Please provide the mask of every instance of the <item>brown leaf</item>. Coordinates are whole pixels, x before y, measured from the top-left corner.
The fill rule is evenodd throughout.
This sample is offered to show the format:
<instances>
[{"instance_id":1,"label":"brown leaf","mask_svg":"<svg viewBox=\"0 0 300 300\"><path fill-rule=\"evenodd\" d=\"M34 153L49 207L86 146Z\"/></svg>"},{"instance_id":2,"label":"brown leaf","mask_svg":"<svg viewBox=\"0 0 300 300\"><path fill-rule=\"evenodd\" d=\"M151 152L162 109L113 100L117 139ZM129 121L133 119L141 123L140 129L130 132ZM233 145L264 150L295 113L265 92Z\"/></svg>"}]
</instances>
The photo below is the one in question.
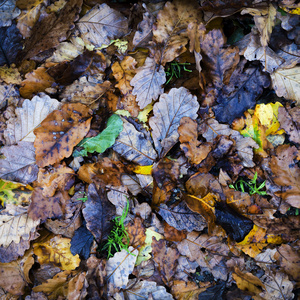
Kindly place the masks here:
<instances>
[{"instance_id":1,"label":"brown leaf","mask_svg":"<svg viewBox=\"0 0 300 300\"><path fill-rule=\"evenodd\" d=\"M130 112L132 116L137 117L139 111L139 107L137 106L136 99L132 92L134 88L130 85L130 81L132 80L136 73L135 67L136 63L135 59L127 55L121 62L115 62L112 66L113 75L117 82L116 86L121 92L123 96L122 99L122 103L125 109Z\"/></svg>"},{"instance_id":2,"label":"brown leaf","mask_svg":"<svg viewBox=\"0 0 300 300\"><path fill-rule=\"evenodd\" d=\"M67 191L61 191L57 192L54 196L50 197L45 197L43 193L43 187L37 187L33 192L31 198L31 202L28 208L28 216L34 220L40 220L44 221L49 218L62 218L65 212L65 207L66 203L70 198Z\"/></svg>"},{"instance_id":3,"label":"brown leaf","mask_svg":"<svg viewBox=\"0 0 300 300\"><path fill-rule=\"evenodd\" d=\"M85 297L87 294L86 288L87 288L86 276L86 272L81 272L71 279L68 283L68 299L72 299L77 300L85 298Z\"/></svg>"},{"instance_id":4,"label":"brown leaf","mask_svg":"<svg viewBox=\"0 0 300 300\"><path fill-rule=\"evenodd\" d=\"M279 107L278 110L278 120L280 124L280 128L284 129L289 136L290 141L291 141L297 144L300 144L300 108L296 106L297 107L289 108Z\"/></svg>"},{"instance_id":5,"label":"brown leaf","mask_svg":"<svg viewBox=\"0 0 300 300\"><path fill-rule=\"evenodd\" d=\"M166 240L162 239L161 238L158 242L153 236L153 240L151 246L152 246L152 250L153 258L156 263L158 266L159 271L165 284L167 285L171 285L171 281L173 277L175 274L176 267L178 263L179 254L178 250L170 247L167 247L167 243Z\"/></svg>"},{"instance_id":6,"label":"brown leaf","mask_svg":"<svg viewBox=\"0 0 300 300\"><path fill-rule=\"evenodd\" d=\"M175 242L179 242L186 238L187 235L185 231L178 230L172 226L171 227L168 223L164 222L164 236L166 240Z\"/></svg>"},{"instance_id":7,"label":"brown leaf","mask_svg":"<svg viewBox=\"0 0 300 300\"><path fill-rule=\"evenodd\" d=\"M60 110L52 111L41 124L41 127L36 128L34 131L36 138L34 145L36 149L36 156L37 164L40 168L58 162L64 158L71 155L74 147L82 140L89 130L91 119L90 115L91 113L89 108L82 104L64 104Z\"/></svg>"},{"instance_id":8,"label":"brown leaf","mask_svg":"<svg viewBox=\"0 0 300 300\"><path fill-rule=\"evenodd\" d=\"M129 239L129 244L135 248L136 248L139 246L143 246L143 245L145 242L146 237L145 232L145 228L140 217L135 217L134 220L127 225L127 231Z\"/></svg>"},{"instance_id":9,"label":"brown leaf","mask_svg":"<svg viewBox=\"0 0 300 300\"><path fill-rule=\"evenodd\" d=\"M21 86L19 90L22 97L31 99L33 95L38 93L39 92L44 92L46 88L49 88L54 83L54 79L47 73L47 69L44 67L40 67L30 73L25 74L26 79L22 81Z\"/></svg>"},{"instance_id":10,"label":"brown leaf","mask_svg":"<svg viewBox=\"0 0 300 300\"><path fill-rule=\"evenodd\" d=\"M208 143L202 143L197 140L198 135L197 126L197 122L188 117L183 117L180 121L180 125L178 129L179 136L179 140L181 144L180 147L184 152L186 156L190 161L191 163L195 164L199 164L207 157L208 153L212 150L212 146Z\"/></svg>"},{"instance_id":11,"label":"brown leaf","mask_svg":"<svg viewBox=\"0 0 300 300\"><path fill-rule=\"evenodd\" d=\"M58 16L54 11L35 24L32 30L32 34L29 39L25 42L23 51L19 54L19 58L23 60L33 57L37 55L42 55L46 50L50 50L56 46L62 41L67 39L70 33L70 30L74 28L74 23L81 9L82 0L70 0L59 13Z\"/></svg>"},{"instance_id":12,"label":"brown leaf","mask_svg":"<svg viewBox=\"0 0 300 300\"><path fill-rule=\"evenodd\" d=\"M272 177L275 183L281 187L281 190L275 193L276 195L281 197L285 201L291 205L295 207L300 208L299 196L300 194L300 188L299 184L300 180L300 169L294 161L298 155L298 151L295 146L281 145L276 148L276 155L272 156L270 163L270 167L273 173Z\"/></svg>"},{"instance_id":13,"label":"brown leaf","mask_svg":"<svg viewBox=\"0 0 300 300\"><path fill-rule=\"evenodd\" d=\"M164 66L168 62L172 61L181 54L186 51L186 45L188 41L187 29L189 22L196 22L202 18L199 8L199 4L195 1L183 2L179 0L174 1L166 3L164 9L159 12L157 17L157 21L154 25L153 34L153 39L156 43L160 44L160 47L162 50L159 61L156 63L160 63Z\"/></svg>"}]
</instances>

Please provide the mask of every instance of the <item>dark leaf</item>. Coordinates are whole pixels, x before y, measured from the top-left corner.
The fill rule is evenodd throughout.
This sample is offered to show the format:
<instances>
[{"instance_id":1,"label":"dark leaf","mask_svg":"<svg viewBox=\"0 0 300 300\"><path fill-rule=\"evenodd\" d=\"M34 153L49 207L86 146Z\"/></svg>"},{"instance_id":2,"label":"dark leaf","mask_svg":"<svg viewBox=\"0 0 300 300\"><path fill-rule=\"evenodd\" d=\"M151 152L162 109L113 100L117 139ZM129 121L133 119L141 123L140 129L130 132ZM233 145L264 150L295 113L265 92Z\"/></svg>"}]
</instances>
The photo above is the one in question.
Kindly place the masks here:
<instances>
[{"instance_id":1,"label":"dark leaf","mask_svg":"<svg viewBox=\"0 0 300 300\"><path fill-rule=\"evenodd\" d=\"M245 61L241 61L238 65L236 69L231 76L229 84L223 87L219 93L217 99L218 104L214 108L216 119L220 122L227 123L231 124L234 119L239 117L243 115L244 111L254 106L258 97L262 94L263 88L267 88L269 86L270 82L269 76L265 73L262 73L259 66L253 67L245 68Z\"/></svg>"},{"instance_id":2,"label":"dark leaf","mask_svg":"<svg viewBox=\"0 0 300 300\"><path fill-rule=\"evenodd\" d=\"M112 224L110 221L113 217L115 213L115 209L114 205L110 203L105 194L103 190L97 190L95 184L90 184L88 190L88 199L85 203L85 207L83 210L83 215L86 221L88 230L93 234L97 242L101 242L101 240L106 238L110 232L112 228Z\"/></svg>"},{"instance_id":3,"label":"dark leaf","mask_svg":"<svg viewBox=\"0 0 300 300\"><path fill-rule=\"evenodd\" d=\"M22 37L20 33L15 24L12 25L8 27L4 27L0 28L0 66L6 64L10 67L10 64L15 62L16 54L17 56L18 51L22 49L22 47L21 43Z\"/></svg>"},{"instance_id":4,"label":"dark leaf","mask_svg":"<svg viewBox=\"0 0 300 300\"><path fill-rule=\"evenodd\" d=\"M199 294L198 299L199 300L218 300L223 299L223 294L225 290L226 285L226 281L220 281L214 286L210 287L204 291L205 292Z\"/></svg>"},{"instance_id":5,"label":"dark leaf","mask_svg":"<svg viewBox=\"0 0 300 300\"><path fill-rule=\"evenodd\" d=\"M90 249L93 241L93 236L90 231L86 228L85 224L84 224L76 230L74 235L71 241L71 248L70 246L71 253L75 256L77 253L85 259L88 259L90 253Z\"/></svg>"}]
</instances>

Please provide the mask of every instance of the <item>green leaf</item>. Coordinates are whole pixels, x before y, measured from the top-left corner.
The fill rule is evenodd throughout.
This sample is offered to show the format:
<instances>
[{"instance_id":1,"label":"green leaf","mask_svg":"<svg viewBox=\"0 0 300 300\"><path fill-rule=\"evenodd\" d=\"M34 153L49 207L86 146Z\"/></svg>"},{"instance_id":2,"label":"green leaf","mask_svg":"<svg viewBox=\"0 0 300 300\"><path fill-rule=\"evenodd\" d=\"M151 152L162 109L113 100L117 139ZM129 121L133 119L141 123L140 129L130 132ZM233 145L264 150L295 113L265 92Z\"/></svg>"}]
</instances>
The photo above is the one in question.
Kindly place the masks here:
<instances>
[{"instance_id":1,"label":"green leaf","mask_svg":"<svg viewBox=\"0 0 300 300\"><path fill-rule=\"evenodd\" d=\"M88 138L83 139L77 146L84 148L80 151L75 150L73 153L73 157L86 156L90 153L97 152L102 153L114 144L116 139L123 128L123 123L121 119L118 115L114 114L108 119L107 126L101 133L94 137Z\"/></svg>"}]
</instances>

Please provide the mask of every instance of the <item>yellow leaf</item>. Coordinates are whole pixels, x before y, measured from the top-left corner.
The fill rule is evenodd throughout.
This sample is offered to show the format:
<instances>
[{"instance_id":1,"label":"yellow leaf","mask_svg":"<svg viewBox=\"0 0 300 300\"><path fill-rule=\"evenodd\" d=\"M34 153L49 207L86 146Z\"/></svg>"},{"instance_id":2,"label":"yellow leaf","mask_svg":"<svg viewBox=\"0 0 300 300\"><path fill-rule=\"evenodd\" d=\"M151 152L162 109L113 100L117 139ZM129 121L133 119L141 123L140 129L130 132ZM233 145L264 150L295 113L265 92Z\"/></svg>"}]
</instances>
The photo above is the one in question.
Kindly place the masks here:
<instances>
[{"instance_id":1,"label":"yellow leaf","mask_svg":"<svg viewBox=\"0 0 300 300\"><path fill-rule=\"evenodd\" d=\"M144 123L146 123L148 120L148 115L153 109L153 104L152 103L148 104L142 111L139 112L137 119L138 117L138 120Z\"/></svg>"},{"instance_id":2,"label":"yellow leaf","mask_svg":"<svg viewBox=\"0 0 300 300\"><path fill-rule=\"evenodd\" d=\"M52 263L56 266L60 267L63 270L73 270L79 266L80 260L78 253L74 257L70 250L70 245L71 239L67 238L63 238L59 236L55 236L55 237L43 243L35 243L33 246L35 255L37 255L39 263L42 264Z\"/></svg>"},{"instance_id":3,"label":"yellow leaf","mask_svg":"<svg viewBox=\"0 0 300 300\"><path fill-rule=\"evenodd\" d=\"M300 15L300 8L298 7L299 8L295 7L281 6L280 7L280 8L289 13L292 14Z\"/></svg>"},{"instance_id":4,"label":"yellow leaf","mask_svg":"<svg viewBox=\"0 0 300 300\"><path fill-rule=\"evenodd\" d=\"M133 171L137 174L147 175L151 175L152 171L153 165L149 165L147 166L139 166L135 167Z\"/></svg>"}]
</instances>

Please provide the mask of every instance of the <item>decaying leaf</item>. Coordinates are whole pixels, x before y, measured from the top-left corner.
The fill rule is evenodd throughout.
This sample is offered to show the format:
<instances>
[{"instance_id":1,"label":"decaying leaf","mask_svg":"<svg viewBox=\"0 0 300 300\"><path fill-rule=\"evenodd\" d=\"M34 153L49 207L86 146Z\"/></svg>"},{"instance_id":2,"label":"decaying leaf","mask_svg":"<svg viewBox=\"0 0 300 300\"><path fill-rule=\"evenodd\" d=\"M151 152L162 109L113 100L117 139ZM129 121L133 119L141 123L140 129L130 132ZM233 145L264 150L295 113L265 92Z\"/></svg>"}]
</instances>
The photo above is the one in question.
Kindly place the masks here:
<instances>
[{"instance_id":1,"label":"decaying leaf","mask_svg":"<svg viewBox=\"0 0 300 300\"><path fill-rule=\"evenodd\" d=\"M58 162L64 158L71 155L74 147L82 140L89 130L91 119L91 111L87 106L77 103L79 104L64 104L60 110L54 111L48 115L46 119L43 120L40 127L33 130L36 137L34 145L36 149L36 160L38 166L43 167Z\"/></svg>"},{"instance_id":2,"label":"decaying leaf","mask_svg":"<svg viewBox=\"0 0 300 300\"><path fill-rule=\"evenodd\" d=\"M164 9L159 12L157 16L157 21L154 26L153 31L153 36L156 43L160 45L161 51L160 59L156 62L164 66L167 62L171 62L178 56L186 50L186 45L188 41L187 29L189 22L196 22L202 18L197 1L189 1L188 3L184 3L178 0L179 1L168 2L165 4Z\"/></svg>"},{"instance_id":3,"label":"decaying leaf","mask_svg":"<svg viewBox=\"0 0 300 300\"><path fill-rule=\"evenodd\" d=\"M138 250L130 246L128 249L128 253L124 248L121 252L118 252L111 258L107 261L106 267L108 287L108 295L113 295L121 289L125 289L129 280L129 276L132 272L137 258Z\"/></svg>"},{"instance_id":4,"label":"decaying leaf","mask_svg":"<svg viewBox=\"0 0 300 300\"><path fill-rule=\"evenodd\" d=\"M0 245L5 247L9 246L11 242L19 243L22 236L23 240L30 240L30 233L35 231L40 222L39 220L34 220L29 217L27 213L27 208L17 207L11 205L7 205L6 209L2 210L0 216Z\"/></svg>"},{"instance_id":5,"label":"decaying leaf","mask_svg":"<svg viewBox=\"0 0 300 300\"><path fill-rule=\"evenodd\" d=\"M273 87L276 93L279 97L284 97L287 99L297 101L298 105L300 102L300 68L299 66L295 66L294 68L287 69L283 69L279 68L273 73L271 75Z\"/></svg>"},{"instance_id":6,"label":"decaying leaf","mask_svg":"<svg viewBox=\"0 0 300 300\"><path fill-rule=\"evenodd\" d=\"M12 24L12 20L16 18L20 13L20 9L16 7L15 2L16 4L16 0L9 0L2 3L0 9L0 27L6 27L11 25Z\"/></svg>"},{"instance_id":7,"label":"decaying leaf","mask_svg":"<svg viewBox=\"0 0 300 300\"><path fill-rule=\"evenodd\" d=\"M186 88L181 87L180 89L175 88L171 89L169 93L161 95L159 101L154 105L153 110L154 116L150 118L149 123L152 129L152 134L156 149L158 152L160 157L162 157L175 145L178 140L179 135L177 131L182 117L189 117L192 119L196 119L199 106L199 104L196 97L191 95Z\"/></svg>"},{"instance_id":8,"label":"decaying leaf","mask_svg":"<svg viewBox=\"0 0 300 300\"><path fill-rule=\"evenodd\" d=\"M51 263L59 267L63 270L67 270L69 271L74 269L79 266L80 260L78 254L73 256L70 250L70 244L71 240L67 238L63 238L59 236L56 236L42 243L35 243L33 247L34 247L34 254L37 255L39 263L42 264Z\"/></svg>"},{"instance_id":9,"label":"decaying leaf","mask_svg":"<svg viewBox=\"0 0 300 300\"><path fill-rule=\"evenodd\" d=\"M145 137L143 133L137 131L134 125L123 119L123 130L120 134L113 146L114 151L118 152L122 156L128 160L136 163L140 165L150 165L156 160L157 154L154 149L150 141Z\"/></svg>"},{"instance_id":10,"label":"decaying leaf","mask_svg":"<svg viewBox=\"0 0 300 300\"><path fill-rule=\"evenodd\" d=\"M35 142L35 136L33 132L36 127L40 126L41 122L45 119L47 115L60 106L60 103L56 99L50 98L48 95L42 94L34 97L30 100L26 99L23 103L22 108L16 108L16 118L9 121L4 135L8 145L16 144L19 141Z\"/></svg>"},{"instance_id":11,"label":"decaying leaf","mask_svg":"<svg viewBox=\"0 0 300 300\"><path fill-rule=\"evenodd\" d=\"M127 33L128 27L128 22L126 18L119 12L109 7L107 4L103 3L95 6L84 16L77 22L77 26L81 33L81 37L87 45L91 44L97 47L101 47L101 45L106 44L106 45L110 44L110 40L112 40L120 37Z\"/></svg>"},{"instance_id":12,"label":"decaying leaf","mask_svg":"<svg viewBox=\"0 0 300 300\"><path fill-rule=\"evenodd\" d=\"M133 78L130 83L134 88L132 94L137 96L136 100L138 103L141 109L145 108L149 104L154 100L155 100L164 92L162 86L166 81L166 77L164 69L162 66L157 67L154 59L147 57L144 65L137 69L136 74Z\"/></svg>"},{"instance_id":13,"label":"decaying leaf","mask_svg":"<svg viewBox=\"0 0 300 300\"><path fill-rule=\"evenodd\" d=\"M37 165L35 163L35 149L32 142L25 142L21 141L16 145L2 147L0 151L2 157L0 160L0 178L8 180L21 182L25 184L30 183L37 179L38 169Z\"/></svg>"}]
</instances>

